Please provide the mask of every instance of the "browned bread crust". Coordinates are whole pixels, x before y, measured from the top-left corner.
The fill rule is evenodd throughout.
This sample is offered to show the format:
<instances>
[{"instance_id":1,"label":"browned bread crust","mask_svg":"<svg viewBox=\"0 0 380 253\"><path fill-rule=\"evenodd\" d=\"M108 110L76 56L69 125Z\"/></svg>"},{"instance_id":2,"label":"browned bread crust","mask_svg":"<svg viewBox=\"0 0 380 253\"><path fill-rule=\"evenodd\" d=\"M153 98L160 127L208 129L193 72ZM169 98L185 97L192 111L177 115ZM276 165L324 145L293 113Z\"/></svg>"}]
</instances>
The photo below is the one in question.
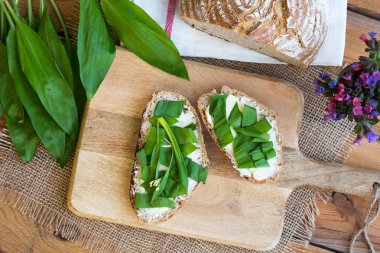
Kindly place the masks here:
<instances>
[{"instance_id":1,"label":"browned bread crust","mask_svg":"<svg viewBox=\"0 0 380 253\"><path fill-rule=\"evenodd\" d=\"M327 23L327 14L328 4L326 0L237 0L179 0L179 12L182 18L192 26L198 29L209 33L213 35L254 50L290 64L302 67L309 65L314 59L322 45L326 37L328 28Z\"/></svg>"},{"instance_id":2,"label":"browned bread crust","mask_svg":"<svg viewBox=\"0 0 380 253\"><path fill-rule=\"evenodd\" d=\"M211 124L208 122L206 114L207 107L210 102L210 98L212 95L219 94L215 89L209 93L204 94L199 97L198 102L198 108L202 119L206 127L212 138L218 146L221 151L229 158L235 170L239 173L237 164L233 155L220 146L219 142ZM233 95L239 97L245 97L254 102L261 108L265 110L265 112L271 116L277 121L278 117L277 113L270 109L253 98L249 96L244 93L228 87L224 85L220 93ZM278 170L275 175L265 180L257 180L252 177L244 176L244 178L255 184L262 184L274 181L278 179L281 170ZM280 147L282 151L282 141L278 133L277 127L275 130L277 134L277 143ZM283 158L282 153L278 154L279 158L278 166L283 166Z\"/></svg>"},{"instance_id":3,"label":"browned bread crust","mask_svg":"<svg viewBox=\"0 0 380 253\"><path fill-rule=\"evenodd\" d=\"M195 116L196 126L198 133L198 138L200 146L202 153L202 164L203 168L208 167L210 163L208 159L201 126L199 118L196 111L192 106L188 100L183 96L174 92L166 91L160 91L153 94L147 103L145 110L142 115L142 121L137 142L136 147L136 152L142 149L145 144L148 135L151 127L143 127L143 123L149 121L153 114L157 104L161 100L184 100L186 105L192 112ZM134 208L135 212L140 221L154 223L160 223L165 221L172 217L184 204L190 196L196 189L198 185L197 183L192 192L180 200L176 201L176 208L172 210L164 215L159 219L149 221L144 217L140 215L138 209ZM139 178L138 180L139 174L136 157L135 157L133 169L132 170L130 188L130 200L133 207L134 207L136 190L138 186Z\"/></svg>"}]
</instances>

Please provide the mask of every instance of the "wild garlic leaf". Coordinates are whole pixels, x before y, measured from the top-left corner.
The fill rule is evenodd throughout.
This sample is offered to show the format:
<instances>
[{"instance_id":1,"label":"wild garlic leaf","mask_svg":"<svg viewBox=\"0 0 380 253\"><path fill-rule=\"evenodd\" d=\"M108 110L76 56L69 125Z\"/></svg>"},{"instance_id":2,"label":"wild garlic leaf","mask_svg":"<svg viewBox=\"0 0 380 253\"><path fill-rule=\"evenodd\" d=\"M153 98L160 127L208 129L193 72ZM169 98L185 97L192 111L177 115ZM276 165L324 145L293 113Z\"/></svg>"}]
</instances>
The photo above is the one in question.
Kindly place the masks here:
<instances>
[{"instance_id":1,"label":"wild garlic leaf","mask_svg":"<svg viewBox=\"0 0 380 253\"><path fill-rule=\"evenodd\" d=\"M215 117L220 118L224 116L225 118L226 114L226 100L228 96L229 95L222 94L219 94L211 96L210 101L209 114L215 118Z\"/></svg>"},{"instance_id":2,"label":"wild garlic leaf","mask_svg":"<svg viewBox=\"0 0 380 253\"><path fill-rule=\"evenodd\" d=\"M92 99L109 70L115 57L116 49L108 28L101 11L97 0L80 0L80 14L78 32L78 54L80 69L80 73L81 79L86 91L87 97L90 101Z\"/></svg>"},{"instance_id":3,"label":"wild garlic leaf","mask_svg":"<svg viewBox=\"0 0 380 253\"><path fill-rule=\"evenodd\" d=\"M251 152L260 145L251 142L252 138L241 134L238 134L234 141L233 145L234 151L234 156L239 168L249 168L253 167L252 158Z\"/></svg>"},{"instance_id":4,"label":"wild garlic leaf","mask_svg":"<svg viewBox=\"0 0 380 253\"><path fill-rule=\"evenodd\" d=\"M197 149L197 148L194 144L190 143L186 143L186 144L179 145L182 153L183 157L186 157Z\"/></svg>"},{"instance_id":5,"label":"wild garlic leaf","mask_svg":"<svg viewBox=\"0 0 380 253\"><path fill-rule=\"evenodd\" d=\"M163 29L141 8L131 1L125 0L102 0L101 3L104 14L109 23L116 32L119 38L126 47L126 48L151 65L169 73L185 79L189 79L187 71L178 51L173 43Z\"/></svg>"},{"instance_id":6,"label":"wild garlic leaf","mask_svg":"<svg viewBox=\"0 0 380 253\"><path fill-rule=\"evenodd\" d=\"M56 159L61 160L64 155L65 139L65 131L60 128L59 126L49 114L44 107L22 71L18 56L16 36L14 30L11 30L8 35L7 42L8 60L10 73L12 77L16 91L30 118L32 124L38 136L45 147Z\"/></svg>"},{"instance_id":7,"label":"wild garlic leaf","mask_svg":"<svg viewBox=\"0 0 380 253\"><path fill-rule=\"evenodd\" d=\"M157 128L154 126L152 126L148 135L144 148L147 156L151 156L155 145L156 145L157 137ZM160 128L159 127L159 132L160 144L163 140L164 141L165 136L165 132L164 129Z\"/></svg>"},{"instance_id":8,"label":"wild garlic leaf","mask_svg":"<svg viewBox=\"0 0 380 253\"><path fill-rule=\"evenodd\" d=\"M4 109L1 103L1 100L0 102L0 119L4 114Z\"/></svg>"},{"instance_id":9,"label":"wild garlic leaf","mask_svg":"<svg viewBox=\"0 0 380 253\"><path fill-rule=\"evenodd\" d=\"M185 163L188 170L189 177L196 181L197 183L202 182L205 184L207 178L208 172L208 168L204 168L190 159L189 158L185 158Z\"/></svg>"},{"instance_id":10,"label":"wild garlic leaf","mask_svg":"<svg viewBox=\"0 0 380 253\"><path fill-rule=\"evenodd\" d=\"M178 168L181 183L184 188L187 189L188 185L188 177L186 167L184 163L184 159L175 136L171 130L170 126L168 124L165 120L164 118L158 118L158 121L160 124L164 129L169 139L174 152L174 156L176 160L176 164Z\"/></svg>"},{"instance_id":11,"label":"wild garlic leaf","mask_svg":"<svg viewBox=\"0 0 380 253\"><path fill-rule=\"evenodd\" d=\"M155 118L156 117L160 117L176 119L179 118L183 110L185 105L185 101L182 101L184 100L179 101L162 100L157 103L154 113Z\"/></svg>"},{"instance_id":12,"label":"wild garlic leaf","mask_svg":"<svg viewBox=\"0 0 380 253\"><path fill-rule=\"evenodd\" d=\"M257 121L257 112L256 108L250 107L252 106L244 105L243 109L243 113L242 126L243 128L255 124Z\"/></svg>"},{"instance_id":13,"label":"wild garlic leaf","mask_svg":"<svg viewBox=\"0 0 380 253\"><path fill-rule=\"evenodd\" d=\"M261 160L254 162L255 169L256 168L270 167L270 166L267 160L265 159L261 159Z\"/></svg>"},{"instance_id":14,"label":"wild garlic leaf","mask_svg":"<svg viewBox=\"0 0 380 253\"><path fill-rule=\"evenodd\" d=\"M268 132L268 131L272 129L272 127L271 125L266 118L263 118L255 124L248 127L246 129L250 131L263 134Z\"/></svg>"},{"instance_id":15,"label":"wild garlic leaf","mask_svg":"<svg viewBox=\"0 0 380 253\"><path fill-rule=\"evenodd\" d=\"M40 25L38 31L38 33L45 42L48 47L55 62L57 66L61 73L72 89L73 89L73 74L69 57L64 46L62 42L58 36L56 29L49 15L48 9L45 7L42 14L40 18Z\"/></svg>"},{"instance_id":16,"label":"wild garlic leaf","mask_svg":"<svg viewBox=\"0 0 380 253\"><path fill-rule=\"evenodd\" d=\"M9 72L7 49L4 44L0 43L0 100L3 107L8 117L15 122L22 122L24 119L24 109L14 87L14 84L11 76Z\"/></svg>"},{"instance_id":17,"label":"wild garlic leaf","mask_svg":"<svg viewBox=\"0 0 380 253\"><path fill-rule=\"evenodd\" d=\"M214 118L215 123L214 124L214 131L216 135L218 140L221 147L224 147L234 141L234 137L233 136L229 125L228 122L224 117L220 118Z\"/></svg>"},{"instance_id":18,"label":"wild garlic leaf","mask_svg":"<svg viewBox=\"0 0 380 253\"><path fill-rule=\"evenodd\" d=\"M261 131L257 130L255 129L257 128L252 128L248 127L250 128L239 128L235 129L235 131L242 134L247 136L256 138L261 139L265 141L269 141L270 137L271 136L267 133L261 133ZM253 140L255 140L254 138Z\"/></svg>"},{"instance_id":19,"label":"wild garlic leaf","mask_svg":"<svg viewBox=\"0 0 380 253\"><path fill-rule=\"evenodd\" d=\"M165 173L160 182L158 186L155 190L152 197L151 201L153 201L158 198L160 194L164 191L165 188L170 174L170 170L172 166L173 158L174 156L172 150L170 149L171 156L171 160L169 162L168 168Z\"/></svg>"},{"instance_id":20,"label":"wild garlic leaf","mask_svg":"<svg viewBox=\"0 0 380 253\"><path fill-rule=\"evenodd\" d=\"M7 35L9 29L7 20L3 9L0 6L0 41L4 44L5 44Z\"/></svg>"},{"instance_id":21,"label":"wild garlic leaf","mask_svg":"<svg viewBox=\"0 0 380 253\"><path fill-rule=\"evenodd\" d=\"M243 115L242 114L239 108L238 103L236 103L233 108L228 119L228 121L231 127L236 128L240 128L242 124Z\"/></svg>"},{"instance_id":22,"label":"wild garlic leaf","mask_svg":"<svg viewBox=\"0 0 380 253\"><path fill-rule=\"evenodd\" d=\"M153 202L152 199L152 195L136 193L135 196L134 208L148 208L165 207L172 208L172 210L175 206L175 204L173 200L168 198L162 197L157 197Z\"/></svg>"},{"instance_id":23,"label":"wild garlic leaf","mask_svg":"<svg viewBox=\"0 0 380 253\"><path fill-rule=\"evenodd\" d=\"M67 81L62 76L44 41L38 36L38 34L29 27L23 21L18 18L15 19L18 50L21 65L24 73L33 88L36 92L45 108L52 117L65 132L72 136L75 135L78 128L78 114L73 94Z\"/></svg>"},{"instance_id":24,"label":"wild garlic leaf","mask_svg":"<svg viewBox=\"0 0 380 253\"><path fill-rule=\"evenodd\" d=\"M21 122L16 122L6 114L7 125L12 141L17 152L22 159L25 164L31 161L36 153L39 142L39 140L35 132L28 116L25 114L24 122L20 123Z\"/></svg>"},{"instance_id":25,"label":"wild garlic leaf","mask_svg":"<svg viewBox=\"0 0 380 253\"><path fill-rule=\"evenodd\" d=\"M171 128L171 129L179 145L193 143L198 143L198 139L195 134L194 132L195 131L190 128L172 127Z\"/></svg>"}]
</instances>

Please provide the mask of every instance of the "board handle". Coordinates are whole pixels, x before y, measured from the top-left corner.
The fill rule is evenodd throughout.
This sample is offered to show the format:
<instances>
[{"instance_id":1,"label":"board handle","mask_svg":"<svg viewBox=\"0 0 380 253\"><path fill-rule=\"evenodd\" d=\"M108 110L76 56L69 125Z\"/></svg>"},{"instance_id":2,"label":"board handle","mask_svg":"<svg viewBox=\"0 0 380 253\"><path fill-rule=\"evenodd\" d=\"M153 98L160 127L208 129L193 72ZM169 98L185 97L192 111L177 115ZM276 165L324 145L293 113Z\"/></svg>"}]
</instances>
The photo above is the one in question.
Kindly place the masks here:
<instances>
[{"instance_id":1,"label":"board handle","mask_svg":"<svg viewBox=\"0 0 380 253\"><path fill-rule=\"evenodd\" d=\"M273 185L286 188L295 188L305 186L311 186L326 190L365 197L370 197L373 193L373 185L376 181L380 183L380 170L372 170L358 167L354 167L339 163L332 163L319 161L307 158L301 154L299 150L291 149L284 149L284 167L277 182L272 182Z\"/></svg>"}]
</instances>

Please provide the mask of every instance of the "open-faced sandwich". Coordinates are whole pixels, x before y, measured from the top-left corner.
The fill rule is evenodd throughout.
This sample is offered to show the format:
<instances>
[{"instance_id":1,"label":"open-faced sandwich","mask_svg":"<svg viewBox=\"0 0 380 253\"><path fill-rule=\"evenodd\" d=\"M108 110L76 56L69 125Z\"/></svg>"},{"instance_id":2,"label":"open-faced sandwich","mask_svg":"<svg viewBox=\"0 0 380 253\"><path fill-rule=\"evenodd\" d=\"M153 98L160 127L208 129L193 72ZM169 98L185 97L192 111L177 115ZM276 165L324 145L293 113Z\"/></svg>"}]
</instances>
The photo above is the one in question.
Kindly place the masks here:
<instances>
[{"instance_id":1,"label":"open-faced sandwich","mask_svg":"<svg viewBox=\"0 0 380 253\"><path fill-rule=\"evenodd\" d=\"M156 92L150 99L143 114L142 123L137 144L135 163L132 171L130 197L139 219L147 223L159 223L167 220L183 205L200 182L205 183L208 172L207 167L209 163L206 152L199 119L194 109L186 98L173 92Z\"/></svg>"},{"instance_id":2,"label":"open-faced sandwich","mask_svg":"<svg viewBox=\"0 0 380 253\"><path fill-rule=\"evenodd\" d=\"M234 168L239 172L240 176L250 180L255 183L264 183L276 179L283 163L281 141L277 127L277 114L247 95L227 87L223 87L221 93L217 93L215 90L210 93L202 95L198 101L198 106L203 120L208 130L215 141L232 162Z\"/></svg>"},{"instance_id":3,"label":"open-faced sandwich","mask_svg":"<svg viewBox=\"0 0 380 253\"><path fill-rule=\"evenodd\" d=\"M178 3L180 16L191 26L215 36L240 45L296 66L304 67L313 62L326 37L328 28L327 22L328 6L328 0L262 0L258 1L232 0L215 0L211 1L201 0L180 0Z\"/></svg>"}]
</instances>

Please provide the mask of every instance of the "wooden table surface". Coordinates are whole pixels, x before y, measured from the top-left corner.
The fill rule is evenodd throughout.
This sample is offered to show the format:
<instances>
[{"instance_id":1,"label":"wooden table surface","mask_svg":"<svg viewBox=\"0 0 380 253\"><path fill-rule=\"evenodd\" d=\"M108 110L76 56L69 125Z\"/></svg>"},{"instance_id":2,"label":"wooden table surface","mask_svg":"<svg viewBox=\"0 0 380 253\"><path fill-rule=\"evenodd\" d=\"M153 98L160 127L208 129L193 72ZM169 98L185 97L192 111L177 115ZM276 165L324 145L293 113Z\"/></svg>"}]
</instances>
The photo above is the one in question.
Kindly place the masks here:
<instances>
[{"instance_id":1,"label":"wooden table surface","mask_svg":"<svg viewBox=\"0 0 380 253\"><path fill-rule=\"evenodd\" d=\"M316 219L316 227L309 248L299 251L306 252L347 252L349 241L356 229L362 224L364 214L369 204L370 200L344 195L336 192L326 203L318 199L317 204L320 210L320 214ZM54 231L49 230L37 224L32 220L20 214L4 204L0 204L0 253L27 252L88 252L74 244L67 241ZM364 47L362 43L358 38L360 34L372 31L380 33L380 0L349 0L345 58L345 62L351 62L357 60L358 56L364 53ZM380 160L377 155L380 153L380 143L370 145L366 143L362 146L354 147L350 155L345 162L351 165L363 166L369 168L380 169ZM369 232L371 239L374 244L377 251L380 251L380 217L372 226ZM362 237L360 238L355 252L369 252ZM0 129L4 127L5 123L3 119L0 119ZM67 5L67 1L62 1L62 6ZM380 125L376 128L380 133Z\"/></svg>"}]
</instances>

